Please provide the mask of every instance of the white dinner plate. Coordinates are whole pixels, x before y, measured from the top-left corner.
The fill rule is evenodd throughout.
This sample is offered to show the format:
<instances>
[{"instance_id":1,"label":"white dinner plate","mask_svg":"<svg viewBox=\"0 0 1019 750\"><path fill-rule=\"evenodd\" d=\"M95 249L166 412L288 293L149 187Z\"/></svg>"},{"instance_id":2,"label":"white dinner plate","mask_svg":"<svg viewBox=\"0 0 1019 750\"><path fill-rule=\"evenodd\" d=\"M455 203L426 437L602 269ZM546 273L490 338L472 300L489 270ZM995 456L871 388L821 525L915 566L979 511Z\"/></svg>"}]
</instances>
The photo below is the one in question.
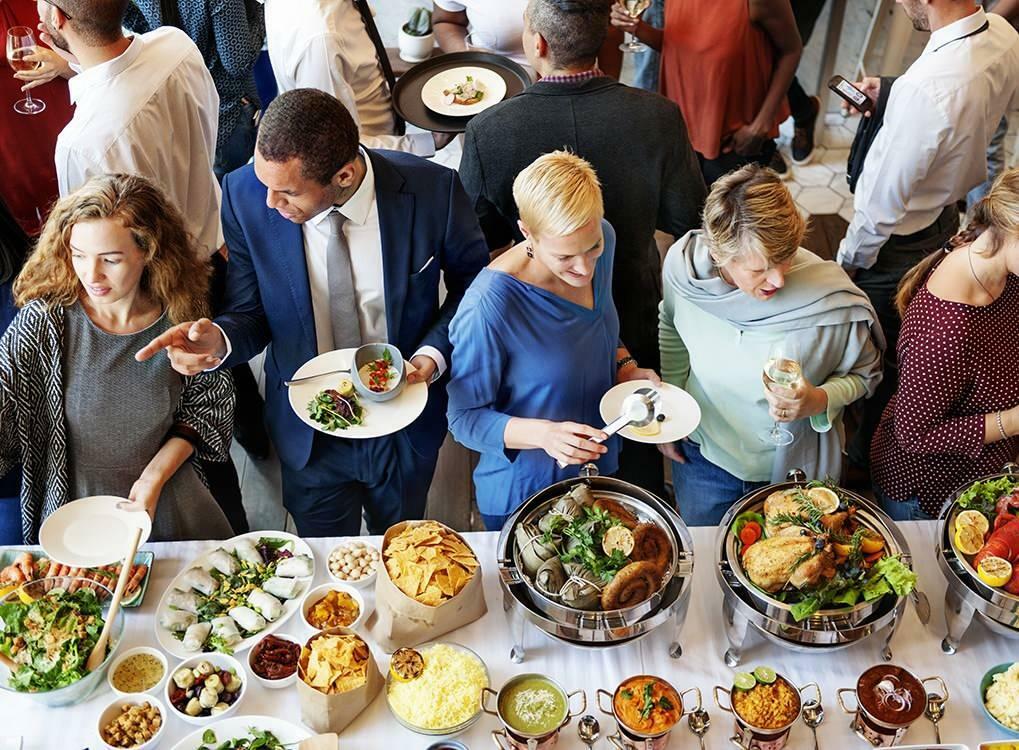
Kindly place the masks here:
<instances>
[{"instance_id":1,"label":"white dinner plate","mask_svg":"<svg viewBox=\"0 0 1019 750\"><path fill-rule=\"evenodd\" d=\"M63 505L45 519L39 531L39 543L48 557L64 565L75 567L94 567L116 563L124 558L131 533L136 527L141 529L139 547L147 541L151 532L151 520L146 512L121 509L118 505L130 502L125 498L110 496L93 496L79 499Z\"/></svg>"},{"instance_id":2,"label":"white dinner plate","mask_svg":"<svg viewBox=\"0 0 1019 750\"><path fill-rule=\"evenodd\" d=\"M602 398L599 407L601 416L606 424L620 416L623 399L641 387L652 387L659 392L660 398L656 405L656 414L665 414L665 420L661 422L661 433L651 437L636 434L628 427L621 430L618 434L632 441L650 444L663 444L677 441L691 434L697 427L701 418L701 411L698 404L689 393L679 387L664 382L659 386L655 386L648 380L635 380L618 384L609 390Z\"/></svg>"},{"instance_id":3,"label":"white dinner plate","mask_svg":"<svg viewBox=\"0 0 1019 750\"><path fill-rule=\"evenodd\" d=\"M303 727L276 717L261 715L243 715L229 718L200 727L173 746L172 750L196 750L203 746L216 748L229 740L248 737L250 728L271 732L281 743L292 750L296 750L297 743L312 737L312 733ZM203 743L203 734L211 730L215 735L215 742Z\"/></svg>"},{"instance_id":4,"label":"white dinner plate","mask_svg":"<svg viewBox=\"0 0 1019 750\"><path fill-rule=\"evenodd\" d=\"M421 92L422 101L427 108L438 114L456 117L473 116L501 101L506 95L507 89L505 81L496 71L482 67L466 66L448 69L436 74L423 85ZM465 81L467 76L471 76L478 87L485 94L480 101L473 105L444 104L444 90Z\"/></svg>"},{"instance_id":5,"label":"white dinner plate","mask_svg":"<svg viewBox=\"0 0 1019 750\"><path fill-rule=\"evenodd\" d=\"M175 638L171 632L160 625L162 613L168 609L168 599L171 591L178 588L179 581L188 570L194 567L200 567L209 571L213 565L207 560L211 553L220 548L232 549L233 543L241 539L248 539L255 543L261 537L290 540L293 544L292 550L295 555L301 554L308 555L313 561L313 572L311 576L299 578L303 582L301 589L296 596L288 600L282 600L283 614L273 622L269 622L263 630L241 641L231 648L235 655L248 649L266 635L275 632L296 612L300 610L303 598L310 588L314 575L314 553L306 542L298 537L285 532L274 531L254 531L221 541L213 542L206 551L187 563L178 573L166 588L159 602L153 624L157 642L162 649L179 659L187 659L200 655L200 652L191 652L184 649L182 641Z\"/></svg>"},{"instance_id":6,"label":"white dinner plate","mask_svg":"<svg viewBox=\"0 0 1019 750\"><path fill-rule=\"evenodd\" d=\"M290 405L297 416L308 426L325 434L340 438L363 439L382 437L404 429L420 416L428 400L428 385L424 382L406 385L398 396L387 402L375 402L363 397L358 399L364 410L363 420L364 424L331 431L309 416L308 405L320 391L336 387L341 379L350 379L349 374L337 374L295 384L289 388ZM303 365L295 372L292 379L300 378L350 367L356 349L350 348L324 353L314 358ZM406 359L405 366L408 375L416 368Z\"/></svg>"}]
</instances>

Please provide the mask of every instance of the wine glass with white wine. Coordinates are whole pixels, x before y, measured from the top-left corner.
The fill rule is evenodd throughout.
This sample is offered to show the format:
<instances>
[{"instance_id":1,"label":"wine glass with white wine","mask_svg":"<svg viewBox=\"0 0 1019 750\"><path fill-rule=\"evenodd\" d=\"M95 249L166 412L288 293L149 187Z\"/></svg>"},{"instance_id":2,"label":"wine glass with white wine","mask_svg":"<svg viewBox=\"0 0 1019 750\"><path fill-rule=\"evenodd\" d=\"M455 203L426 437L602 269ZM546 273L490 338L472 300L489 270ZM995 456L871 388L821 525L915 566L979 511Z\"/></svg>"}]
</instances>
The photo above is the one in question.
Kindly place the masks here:
<instances>
[{"instance_id":1,"label":"wine glass with white wine","mask_svg":"<svg viewBox=\"0 0 1019 750\"><path fill-rule=\"evenodd\" d=\"M794 342L786 338L777 341L771 345L764 369L764 377L766 385L771 383L784 388L789 388L793 387L802 380L802 368L799 358L798 348ZM778 446L790 445L794 440L794 436L789 430L784 428L776 421L772 429L759 434L761 441Z\"/></svg>"},{"instance_id":2,"label":"wine glass with white wine","mask_svg":"<svg viewBox=\"0 0 1019 750\"><path fill-rule=\"evenodd\" d=\"M35 51L35 40L32 30L26 26L11 26L7 33L6 42L6 55L11 68L15 71L31 70L37 67L40 63L23 59ZM30 115L41 113L46 107L45 102L33 98L29 89L25 98L17 101L14 105L15 111L21 114Z\"/></svg>"},{"instance_id":3,"label":"wine glass with white wine","mask_svg":"<svg viewBox=\"0 0 1019 750\"><path fill-rule=\"evenodd\" d=\"M637 19L650 5L651 0L618 0L618 4L624 9L631 18ZM646 52L650 48L640 41L632 34L628 32L625 35L626 39L619 47L623 52L636 53Z\"/></svg>"}]
</instances>

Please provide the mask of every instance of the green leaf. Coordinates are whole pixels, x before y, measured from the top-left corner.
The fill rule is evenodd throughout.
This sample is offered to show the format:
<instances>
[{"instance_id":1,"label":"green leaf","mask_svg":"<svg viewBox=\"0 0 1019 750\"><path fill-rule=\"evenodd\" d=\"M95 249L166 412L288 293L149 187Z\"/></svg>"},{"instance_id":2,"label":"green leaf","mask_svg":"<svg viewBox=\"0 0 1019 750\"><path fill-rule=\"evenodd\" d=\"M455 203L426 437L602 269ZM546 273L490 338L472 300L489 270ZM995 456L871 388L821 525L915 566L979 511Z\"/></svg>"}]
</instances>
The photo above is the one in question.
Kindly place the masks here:
<instances>
[{"instance_id":1,"label":"green leaf","mask_svg":"<svg viewBox=\"0 0 1019 750\"><path fill-rule=\"evenodd\" d=\"M217 742L215 731L211 729L208 729L203 732L202 738L202 742L208 744Z\"/></svg>"}]
</instances>

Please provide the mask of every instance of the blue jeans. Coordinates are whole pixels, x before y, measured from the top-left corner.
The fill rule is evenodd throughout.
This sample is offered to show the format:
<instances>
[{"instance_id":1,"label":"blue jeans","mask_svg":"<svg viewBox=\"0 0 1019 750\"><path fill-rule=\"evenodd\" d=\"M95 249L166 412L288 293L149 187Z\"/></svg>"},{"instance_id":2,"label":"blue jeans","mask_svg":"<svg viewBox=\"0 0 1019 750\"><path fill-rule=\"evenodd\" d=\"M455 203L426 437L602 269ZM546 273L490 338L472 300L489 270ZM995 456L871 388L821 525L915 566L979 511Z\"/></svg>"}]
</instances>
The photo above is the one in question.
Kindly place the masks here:
<instances>
[{"instance_id":1,"label":"blue jeans","mask_svg":"<svg viewBox=\"0 0 1019 750\"><path fill-rule=\"evenodd\" d=\"M734 476L703 457L697 444L689 441L683 441L677 444L686 459L686 464L672 463L672 475L676 498L681 516L688 526L717 526L725 513L735 501L753 490L766 486L769 482L748 482Z\"/></svg>"},{"instance_id":2,"label":"blue jeans","mask_svg":"<svg viewBox=\"0 0 1019 750\"><path fill-rule=\"evenodd\" d=\"M660 54L652 49L633 55L635 68L633 86L639 88L657 93L659 89L659 76ZM652 0L651 4L642 16L643 21L653 27L660 29L664 27L664 0Z\"/></svg>"},{"instance_id":3,"label":"blue jeans","mask_svg":"<svg viewBox=\"0 0 1019 750\"><path fill-rule=\"evenodd\" d=\"M0 545L18 545L23 544L21 521L20 497L2 497L0 501Z\"/></svg>"},{"instance_id":4,"label":"blue jeans","mask_svg":"<svg viewBox=\"0 0 1019 750\"><path fill-rule=\"evenodd\" d=\"M873 489L877 500L884 512L896 521L908 521L933 520L921 507L918 497L913 497L903 501L899 501L889 498L875 485Z\"/></svg>"}]
</instances>

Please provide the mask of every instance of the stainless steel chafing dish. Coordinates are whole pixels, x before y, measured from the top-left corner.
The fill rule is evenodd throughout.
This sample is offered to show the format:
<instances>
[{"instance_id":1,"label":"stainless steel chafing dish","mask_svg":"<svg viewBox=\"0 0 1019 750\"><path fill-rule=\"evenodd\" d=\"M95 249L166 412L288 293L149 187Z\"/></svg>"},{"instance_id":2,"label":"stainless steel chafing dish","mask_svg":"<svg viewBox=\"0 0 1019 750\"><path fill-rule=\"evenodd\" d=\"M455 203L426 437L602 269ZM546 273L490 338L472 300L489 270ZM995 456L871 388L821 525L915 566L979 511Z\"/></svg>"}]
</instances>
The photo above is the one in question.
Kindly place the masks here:
<instances>
[{"instance_id":1,"label":"stainless steel chafing dish","mask_svg":"<svg viewBox=\"0 0 1019 750\"><path fill-rule=\"evenodd\" d=\"M716 545L716 574L724 594L723 617L729 648L725 654L725 661L731 667L737 666L753 634L787 649L809 652L823 652L851 646L879 633L885 634L881 657L891 660L890 642L901 621L906 605L905 597L884 597L872 603L861 602L854 606L821 610L800 623L794 619L789 605L772 597L751 583L737 557L735 534L731 533L736 517L746 512L763 513L763 504L770 494L804 485L807 478L801 470L792 470L786 482L770 485L749 493L734 504L721 520ZM851 499L858 508L857 517L861 523L883 535L890 554L899 555L909 565L912 559L906 539L891 519L872 503L857 494L841 489L841 494ZM929 611L925 595L914 592L922 620Z\"/></svg>"},{"instance_id":2,"label":"stainless steel chafing dish","mask_svg":"<svg viewBox=\"0 0 1019 750\"><path fill-rule=\"evenodd\" d=\"M689 604L693 569L693 541L688 528L674 509L651 493L618 479L598 476L596 467L584 466L580 477L556 483L540 491L524 502L506 522L500 535L497 550L500 581L504 595L504 608L510 617L515 642L510 657L517 664L525 659L524 636L528 622L553 639L580 647L605 648L639 640L667 622L671 622L672 632L670 655L677 659L682 653L679 637ZM672 545L673 557L660 590L650 598L632 607L608 611L592 611L569 608L550 598L537 588L523 569L515 540L517 527L543 516L555 501L579 483L588 485L596 497L614 500L635 514L641 521L652 521L663 529Z\"/></svg>"},{"instance_id":3,"label":"stainless steel chafing dish","mask_svg":"<svg viewBox=\"0 0 1019 750\"><path fill-rule=\"evenodd\" d=\"M959 496L976 482L1009 477L1019 482L1019 466L1009 462L1000 474L986 476L967 483L955 491L942 508L938 518L936 554L939 566L947 581L945 608L947 634L942 643L942 652L954 655L974 618L979 620L992 631L1010 638L1019 638L1019 597L989 586L980 580L970 563L954 546L955 518L963 510L956 505Z\"/></svg>"}]
</instances>

